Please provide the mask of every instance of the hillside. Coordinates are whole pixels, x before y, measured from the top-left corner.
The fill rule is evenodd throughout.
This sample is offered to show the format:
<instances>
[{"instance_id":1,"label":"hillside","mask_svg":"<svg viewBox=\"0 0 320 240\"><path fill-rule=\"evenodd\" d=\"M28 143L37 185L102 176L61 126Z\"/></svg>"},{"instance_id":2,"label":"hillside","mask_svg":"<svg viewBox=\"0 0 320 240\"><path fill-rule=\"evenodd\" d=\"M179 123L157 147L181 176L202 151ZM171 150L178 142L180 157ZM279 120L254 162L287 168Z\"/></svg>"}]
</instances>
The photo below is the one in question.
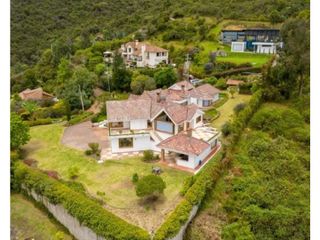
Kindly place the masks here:
<instances>
[{"instance_id":1,"label":"hillside","mask_svg":"<svg viewBox=\"0 0 320 240\"><path fill-rule=\"evenodd\" d=\"M51 1L47 0L40 1L32 0L11 0L11 65L13 66L18 63L28 64L33 64L38 60L41 53L45 48L49 48L56 39L63 39L71 44L80 42L80 48L85 48L97 37L107 40L118 38L122 38L140 29L145 30L146 37L149 38L159 33L163 33L169 27L167 23L170 17L178 18L182 17L193 16L215 17L219 20L223 18L226 19L259 20L264 21L280 22L304 9L308 8L309 3L305 0L275 1L262 0L258 1L253 0L229 1L218 0L209 2L204 0L190 1L192 0L181 0L177 1L169 0L164 1L160 0L133 0L129 1L125 0L116 1L108 0L87 0L71 1L55 0ZM80 41L81 39L90 41Z\"/></svg>"}]
</instances>

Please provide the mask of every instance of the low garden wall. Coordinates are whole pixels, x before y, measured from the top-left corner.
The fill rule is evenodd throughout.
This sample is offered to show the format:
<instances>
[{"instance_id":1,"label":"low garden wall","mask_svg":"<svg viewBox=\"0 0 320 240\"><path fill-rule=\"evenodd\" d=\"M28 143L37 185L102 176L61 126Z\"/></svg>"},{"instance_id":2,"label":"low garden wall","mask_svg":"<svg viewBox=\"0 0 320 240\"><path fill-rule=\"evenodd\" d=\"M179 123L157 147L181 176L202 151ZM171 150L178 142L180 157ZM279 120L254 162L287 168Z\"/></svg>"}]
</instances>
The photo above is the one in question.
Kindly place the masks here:
<instances>
[{"instance_id":1,"label":"low garden wall","mask_svg":"<svg viewBox=\"0 0 320 240\"><path fill-rule=\"evenodd\" d=\"M44 197L39 194L37 194L34 190L30 190L25 187L24 188L28 194L30 196L35 200L40 203L44 205L47 209L61 224L65 226L74 237L79 240L104 240L105 238L96 234L96 233L89 228L85 226L80 224L80 223L76 218L69 214L65 208L61 205L56 205L49 202L48 198Z\"/></svg>"},{"instance_id":2,"label":"low garden wall","mask_svg":"<svg viewBox=\"0 0 320 240\"><path fill-rule=\"evenodd\" d=\"M104 239L135 240L145 240L150 239L149 233L141 228L131 224L103 208L97 201L88 197L84 192L76 191L57 180L50 177L36 168L32 168L19 161L14 164L13 169L11 182L13 190L24 192L46 207L48 211L78 239L83 240L100 240Z\"/></svg>"}]
</instances>

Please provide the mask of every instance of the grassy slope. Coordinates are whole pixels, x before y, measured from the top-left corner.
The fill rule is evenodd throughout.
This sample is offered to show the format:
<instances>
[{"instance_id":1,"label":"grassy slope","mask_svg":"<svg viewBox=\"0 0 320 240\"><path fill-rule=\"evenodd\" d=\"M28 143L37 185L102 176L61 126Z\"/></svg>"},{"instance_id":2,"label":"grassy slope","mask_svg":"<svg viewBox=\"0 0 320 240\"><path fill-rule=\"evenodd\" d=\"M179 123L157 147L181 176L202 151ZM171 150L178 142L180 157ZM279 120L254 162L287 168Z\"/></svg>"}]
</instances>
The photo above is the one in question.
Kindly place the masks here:
<instances>
[{"instance_id":1,"label":"grassy slope","mask_svg":"<svg viewBox=\"0 0 320 240\"><path fill-rule=\"evenodd\" d=\"M63 231L62 227L53 221L43 212L34 206L33 203L26 199L23 195L17 194L12 194L10 199L11 201L11 227L17 239L25 239L31 237L35 239L42 240L48 240L55 239L55 235L59 232ZM70 235L63 233L64 236L63 239L68 240L73 238Z\"/></svg>"},{"instance_id":2,"label":"grassy slope","mask_svg":"<svg viewBox=\"0 0 320 240\"><path fill-rule=\"evenodd\" d=\"M219 118L218 118L212 122L212 125L216 128L220 129L224 123L228 121L232 116L234 112L233 110L236 105L240 103L247 103L250 99L251 95L235 94L233 99L230 96L226 103L216 109L220 112L220 114Z\"/></svg>"},{"instance_id":3,"label":"grassy slope","mask_svg":"<svg viewBox=\"0 0 320 240\"><path fill-rule=\"evenodd\" d=\"M97 197L97 191L106 193L102 198L107 204L109 209L136 224L136 220L140 226L147 228L151 228L161 222L165 213L174 207L176 203L180 200L179 191L185 178L190 174L160 165L165 172L161 175L167 185L165 192L165 198L156 205L151 207L156 209L148 211L140 203L138 198L135 194L134 186L131 182L131 178L134 173L138 173L139 176L150 174L152 166L157 164L143 162L138 158L130 158L121 160L107 161L102 164L98 164L95 160L87 157L80 151L65 147L59 142L64 128L61 124L55 124L53 125L39 126L31 128L31 140L25 147L29 158L33 158L39 161L38 168L58 171L62 178L68 179L68 169L72 166L77 166L80 171L78 181L84 184L87 189L92 195Z\"/></svg>"},{"instance_id":4,"label":"grassy slope","mask_svg":"<svg viewBox=\"0 0 320 240\"><path fill-rule=\"evenodd\" d=\"M227 206L227 202L229 198L233 195L231 190L233 185L233 179L237 177L241 179L242 173L248 167L241 157L237 157L237 155L243 153L243 146L247 143L243 140L246 138L242 137L242 140L238 143L238 147L235 151L234 159L232 169L224 174L222 178L219 179L212 191L209 192L198 213L191 224L189 225L185 239L186 240L218 239L221 239L221 231L224 226L228 223L228 217L226 212L226 208L230 207L230 205ZM281 109L288 109L288 104L269 103L265 103L261 108L266 108L275 107ZM254 172L258 175L264 173L261 171ZM279 193L279 196L274 196L275 198L279 198L281 193ZM236 219L240 216L232 216L232 217ZM251 172L249 177L254 175ZM251 165L250 170L254 169ZM244 178L249 176L243 175ZM246 135L247 131L243 134ZM253 132L251 129L249 132ZM300 201L296 199L300 203L302 199Z\"/></svg>"}]
</instances>

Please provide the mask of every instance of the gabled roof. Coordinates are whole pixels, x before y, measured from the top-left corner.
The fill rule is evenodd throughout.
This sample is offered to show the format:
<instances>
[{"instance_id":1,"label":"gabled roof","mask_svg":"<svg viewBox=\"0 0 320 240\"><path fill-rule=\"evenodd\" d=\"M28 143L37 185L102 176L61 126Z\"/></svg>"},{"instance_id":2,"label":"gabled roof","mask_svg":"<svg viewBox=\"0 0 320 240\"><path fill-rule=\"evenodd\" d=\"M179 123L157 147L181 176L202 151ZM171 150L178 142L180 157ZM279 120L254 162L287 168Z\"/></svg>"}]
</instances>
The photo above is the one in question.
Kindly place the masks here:
<instances>
[{"instance_id":1,"label":"gabled roof","mask_svg":"<svg viewBox=\"0 0 320 240\"><path fill-rule=\"evenodd\" d=\"M220 90L216 88L209 84L203 84L194 89L195 90L190 91L190 96L192 97L204 99L212 99L212 97L216 94L220 93Z\"/></svg>"},{"instance_id":2,"label":"gabled roof","mask_svg":"<svg viewBox=\"0 0 320 240\"><path fill-rule=\"evenodd\" d=\"M244 81L238 80L228 79L226 83L228 85L232 85L236 86L242 83L244 83Z\"/></svg>"},{"instance_id":3,"label":"gabled roof","mask_svg":"<svg viewBox=\"0 0 320 240\"><path fill-rule=\"evenodd\" d=\"M32 89L27 89L19 93L20 98L24 100L41 100L51 98L55 97L54 96L44 91L43 90L41 87L31 90Z\"/></svg>"},{"instance_id":4,"label":"gabled roof","mask_svg":"<svg viewBox=\"0 0 320 240\"><path fill-rule=\"evenodd\" d=\"M144 100L140 99L138 100L131 100L111 101L107 101L106 105L107 111L107 117L108 121L112 122L115 121L128 121L138 119L150 119L150 114L151 104L150 100Z\"/></svg>"},{"instance_id":5,"label":"gabled roof","mask_svg":"<svg viewBox=\"0 0 320 240\"><path fill-rule=\"evenodd\" d=\"M142 52L142 48L144 45L145 49L145 52L167 52L169 51L165 49L154 45L148 44L150 43L135 41L131 41L133 42L128 42L123 45L127 48L130 46L134 49L133 54L137 56L140 56Z\"/></svg>"},{"instance_id":6,"label":"gabled roof","mask_svg":"<svg viewBox=\"0 0 320 240\"><path fill-rule=\"evenodd\" d=\"M195 88L194 87L189 81L183 80L185 81L181 81L174 84L170 87L169 88L169 89L176 90L182 90L182 89L184 85L185 90L188 91Z\"/></svg>"},{"instance_id":7,"label":"gabled roof","mask_svg":"<svg viewBox=\"0 0 320 240\"><path fill-rule=\"evenodd\" d=\"M157 146L157 147L169 150L171 150L187 154L199 155L210 146L210 145L202 140L192 137L187 134L183 132L168 138L160 142Z\"/></svg>"}]
</instances>

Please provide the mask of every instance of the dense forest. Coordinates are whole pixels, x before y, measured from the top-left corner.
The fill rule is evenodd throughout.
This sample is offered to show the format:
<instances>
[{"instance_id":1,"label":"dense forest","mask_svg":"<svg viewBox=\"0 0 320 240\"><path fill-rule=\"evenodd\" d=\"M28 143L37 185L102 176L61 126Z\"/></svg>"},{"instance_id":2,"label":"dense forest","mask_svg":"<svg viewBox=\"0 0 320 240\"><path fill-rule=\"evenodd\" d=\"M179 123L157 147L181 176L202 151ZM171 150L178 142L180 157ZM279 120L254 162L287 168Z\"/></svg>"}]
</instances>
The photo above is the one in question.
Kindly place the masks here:
<instances>
[{"instance_id":1,"label":"dense forest","mask_svg":"<svg viewBox=\"0 0 320 240\"><path fill-rule=\"evenodd\" d=\"M73 50L79 48L86 48L94 41L100 38L104 40L120 39L142 29L148 39L153 35L164 30L170 17L177 18L185 16L210 16L220 19L236 19L260 21L270 21L280 22L295 15L302 10L308 8L309 0L292 0L288 1L280 0L252 0L230 1L217 0L213 1L203 0L192 1L188 0L133 0L129 1L125 0L114 1L110 0L89 0L69 1L57 0L51 1L45 0L41 1L31 0L26 1L20 0L12 0L11 5L11 62L12 66L19 63L28 65L36 63L44 49L49 48L57 39L62 39Z\"/></svg>"}]
</instances>

